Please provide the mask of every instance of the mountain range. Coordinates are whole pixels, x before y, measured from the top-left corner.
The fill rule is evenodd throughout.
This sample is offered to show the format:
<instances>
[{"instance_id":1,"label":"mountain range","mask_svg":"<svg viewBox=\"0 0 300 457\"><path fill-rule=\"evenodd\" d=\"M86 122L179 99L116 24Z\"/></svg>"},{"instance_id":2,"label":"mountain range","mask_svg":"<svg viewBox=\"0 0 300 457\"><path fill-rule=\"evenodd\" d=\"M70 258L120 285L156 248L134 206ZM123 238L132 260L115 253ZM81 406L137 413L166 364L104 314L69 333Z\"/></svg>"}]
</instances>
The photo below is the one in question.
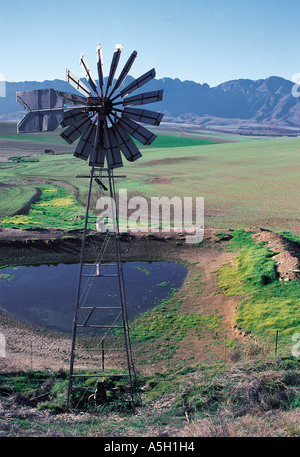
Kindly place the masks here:
<instances>
[{"instance_id":1,"label":"mountain range","mask_svg":"<svg viewBox=\"0 0 300 457\"><path fill-rule=\"evenodd\" d=\"M164 113L163 122L184 124L188 124L203 128L211 128L215 126L229 127L234 126L241 129L263 129L276 130L285 129L298 131L300 127L300 97L293 96L292 91L294 84L293 82L277 76L271 76L265 79L254 80L246 79L240 79L228 81L211 88L207 83L201 84L191 81L182 81L170 78L154 79L138 91L145 92L161 89L164 91L163 101L144 107L152 110ZM21 91L48 88L70 92L77 92L65 81L56 79L51 81L47 80L40 82L35 81L15 82L6 82L6 97L0 97L0 120L19 120L24 114L24 110L16 101L16 92ZM132 81L132 77L128 76L124 83L124 87Z\"/></svg>"}]
</instances>

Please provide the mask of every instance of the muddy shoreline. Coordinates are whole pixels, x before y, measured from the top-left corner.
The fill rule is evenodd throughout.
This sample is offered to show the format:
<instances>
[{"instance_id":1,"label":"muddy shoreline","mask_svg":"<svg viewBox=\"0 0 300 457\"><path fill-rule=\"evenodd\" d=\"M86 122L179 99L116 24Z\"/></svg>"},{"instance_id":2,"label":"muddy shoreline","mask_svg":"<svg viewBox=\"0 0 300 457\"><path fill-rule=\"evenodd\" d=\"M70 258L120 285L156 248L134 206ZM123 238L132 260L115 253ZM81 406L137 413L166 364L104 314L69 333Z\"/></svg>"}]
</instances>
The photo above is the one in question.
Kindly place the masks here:
<instances>
[{"instance_id":1,"label":"muddy shoreline","mask_svg":"<svg viewBox=\"0 0 300 457\"><path fill-rule=\"evenodd\" d=\"M33 369L68 369L71 339L71 335L46 331L9 315L0 310L0 333L4 335L6 340L6 357L0 357L0 371L15 371ZM0 234L0 266L69 263L76 263L80 262L82 246L82 235L78 232L67 232L60 230L35 230L25 231L9 229L1 229ZM124 234L120 239L121 259L125 261L168 261L183 262L189 264L198 259L199 253L199 246L186 243L184 235L159 234L158 236ZM85 249L85 261L95 261L105 239L104 235L92 233L87 237ZM105 252L104 261L114 260L114 243L110 242Z\"/></svg>"},{"instance_id":2,"label":"muddy shoreline","mask_svg":"<svg viewBox=\"0 0 300 457\"><path fill-rule=\"evenodd\" d=\"M23 265L47 263L76 263L80 261L82 246L82 235L78 232L68 232L56 230L28 231L9 230L9 232L3 229L0 232L0 265ZM185 242L185 236L177 234L173 236L163 234L155 235L139 235L125 234L120 237L121 258L125 261L133 260L138 261L159 261L176 260L179 252L188 252L195 249L194 245ZM85 260L94 261L99 254L104 242L108 242L106 236L91 231L86 240L85 251ZM110 240L105 250L104 259L107 260L114 258L114 244Z\"/></svg>"},{"instance_id":3,"label":"muddy shoreline","mask_svg":"<svg viewBox=\"0 0 300 457\"><path fill-rule=\"evenodd\" d=\"M236 310L243 297L237 296L228 296L220 293L217 282L217 270L225 263L234 263L235 253L226 249L226 243L231 238L230 229L221 230L227 234L220 239L216 234L219 230L205 228L204 239L201 245L187 243L184 234L160 234L153 236L142 234L123 234L120 239L121 259L125 261L166 261L184 263L189 271L185 281L178 293L178 298L181 302L180 313L220 314L223 318L219 330L204 338L191 338L188 334L177 349L174 359L183 360L192 357L195 362L207 361L207 356L217 361L224 356L220 339L223 331L229 339L235 338L243 339L247 336L236 326L235 319ZM41 370L48 369L57 370L61 369L68 370L71 344L71 335L54 332L49 332L17 319L0 310L0 336L5 337L6 345L6 356L0 358L0 371ZM80 261L82 244L80 233L57 230L26 231L6 229L1 229L0 234L0 266L69 263L76 263ZM300 251L299 246L280 235L257 227L245 229L251 231L256 242L264 242L273 252L280 281L299 280L300 264ZM90 232L85 247L85 261L95 261L104 243L104 235ZM106 261L114 260L114 243L110 242L102 259ZM92 360L82 348L81 354L84 365L90 367ZM142 344L134 349L144 354L146 350L152 351L153 347ZM201 295L195 287L197 278L200 278ZM141 369L153 371L156 367L145 365Z\"/></svg>"}]
</instances>

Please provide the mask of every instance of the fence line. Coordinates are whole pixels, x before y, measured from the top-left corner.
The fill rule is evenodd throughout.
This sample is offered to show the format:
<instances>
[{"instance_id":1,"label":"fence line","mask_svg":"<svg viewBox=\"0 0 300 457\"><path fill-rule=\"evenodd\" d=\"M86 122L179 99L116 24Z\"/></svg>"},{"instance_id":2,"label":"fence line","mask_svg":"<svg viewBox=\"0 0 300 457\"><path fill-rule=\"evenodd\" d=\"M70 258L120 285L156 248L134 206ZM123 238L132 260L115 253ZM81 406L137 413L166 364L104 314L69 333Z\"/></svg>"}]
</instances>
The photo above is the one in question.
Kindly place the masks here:
<instances>
[{"instance_id":1,"label":"fence line","mask_svg":"<svg viewBox=\"0 0 300 457\"><path fill-rule=\"evenodd\" d=\"M223 354L218 356L212 352L208 351L206 357L202 358L205 364L217 359L226 363L236 362L244 358L248 358L252 359L256 358L277 357L292 357L300 360L300 333L295 333L290 337L281 334L277 328L273 336L268 335L264 341L258 342L253 338L246 338L242 341L237 339L229 339L226 334L223 340ZM41 370L45 369L58 370L68 370L70 353L69 348L61 347L57 344L51 350L49 357L45 357L41 351L41 345L40 340L36 345L34 339L27 341L21 348L15 348L12 341L7 341L2 333L0 333L0 366L0 370L4 371L19 370ZM104 364L103 354L104 350L100 338L96 345L90 347L86 346L81 347L82 367L86 365L86 369L98 367L100 371ZM105 361L109 362L112 352L105 357ZM134 344L132 347L134 357Z\"/></svg>"}]
</instances>

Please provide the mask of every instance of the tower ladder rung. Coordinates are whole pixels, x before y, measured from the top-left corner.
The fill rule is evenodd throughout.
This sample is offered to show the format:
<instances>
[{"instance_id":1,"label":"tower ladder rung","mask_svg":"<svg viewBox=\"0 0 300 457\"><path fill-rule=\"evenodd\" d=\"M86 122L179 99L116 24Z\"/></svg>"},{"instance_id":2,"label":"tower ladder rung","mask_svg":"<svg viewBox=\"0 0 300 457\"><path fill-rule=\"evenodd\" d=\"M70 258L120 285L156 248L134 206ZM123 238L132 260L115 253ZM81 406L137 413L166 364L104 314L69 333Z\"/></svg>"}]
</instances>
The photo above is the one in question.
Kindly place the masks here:
<instances>
[{"instance_id":1,"label":"tower ladder rung","mask_svg":"<svg viewBox=\"0 0 300 457\"><path fill-rule=\"evenodd\" d=\"M119 277L119 274L82 274L82 277Z\"/></svg>"},{"instance_id":2,"label":"tower ladder rung","mask_svg":"<svg viewBox=\"0 0 300 457\"><path fill-rule=\"evenodd\" d=\"M122 309L122 307L118 306L120 307L114 306L116 307L112 306L105 306L107 307L103 306L102 307L100 306L81 306L83 307L79 307L77 308L81 310L84 309L97 309L95 310L100 309Z\"/></svg>"},{"instance_id":3,"label":"tower ladder rung","mask_svg":"<svg viewBox=\"0 0 300 457\"><path fill-rule=\"evenodd\" d=\"M100 263L95 262L97 263L85 263L82 265L88 267L97 266L95 267L100 266L117 266L117 263L104 263L98 262Z\"/></svg>"},{"instance_id":4,"label":"tower ladder rung","mask_svg":"<svg viewBox=\"0 0 300 457\"><path fill-rule=\"evenodd\" d=\"M94 374L72 374L71 377L129 377L129 375L127 374L116 374L110 373L112 374L106 373L98 373Z\"/></svg>"},{"instance_id":5,"label":"tower ladder rung","mask_svg":"<svg viewBox=\"0 0 300 457\"><path fill-rule=\"evenodd\" d=\"M84 328L88 327L89 328L124 328L123 326L111 325L105 325L89 324L90 325L77 324L77 327Z\"/></svg>"}]
</instances>

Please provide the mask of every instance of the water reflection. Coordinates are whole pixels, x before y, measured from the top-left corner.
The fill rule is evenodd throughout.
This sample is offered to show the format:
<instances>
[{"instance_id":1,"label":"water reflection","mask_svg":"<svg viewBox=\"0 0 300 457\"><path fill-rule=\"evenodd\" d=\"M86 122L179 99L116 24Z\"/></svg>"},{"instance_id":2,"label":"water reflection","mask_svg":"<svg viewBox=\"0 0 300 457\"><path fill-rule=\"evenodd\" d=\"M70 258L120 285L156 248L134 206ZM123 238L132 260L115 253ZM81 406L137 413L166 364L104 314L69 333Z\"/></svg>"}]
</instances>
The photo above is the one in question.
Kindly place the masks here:
<instances>
[{"instance_id":1,"label":"water reflection","mask_svg":"<svg viewBox=\"0 0 300 457\"><path fill-rule=\"evenodd\" d=\"M79 264L59 264L55 265L23 266L11 267L0 270L0 308L10 314L44 329L70 333L72 325L79 270ZM152 308L170 293L172 289L181 287L187 274L187 268L181 264L164 262L125 262L123 266L125 285L128 317L131 318ZM119 305L119 297L118 278L84 278L81 303L88 307L95 306L111 307ZM120 311L110 309L108 310L99 310L93 314L92 322L111 323Z\"/></svg>"}]
</instances>

